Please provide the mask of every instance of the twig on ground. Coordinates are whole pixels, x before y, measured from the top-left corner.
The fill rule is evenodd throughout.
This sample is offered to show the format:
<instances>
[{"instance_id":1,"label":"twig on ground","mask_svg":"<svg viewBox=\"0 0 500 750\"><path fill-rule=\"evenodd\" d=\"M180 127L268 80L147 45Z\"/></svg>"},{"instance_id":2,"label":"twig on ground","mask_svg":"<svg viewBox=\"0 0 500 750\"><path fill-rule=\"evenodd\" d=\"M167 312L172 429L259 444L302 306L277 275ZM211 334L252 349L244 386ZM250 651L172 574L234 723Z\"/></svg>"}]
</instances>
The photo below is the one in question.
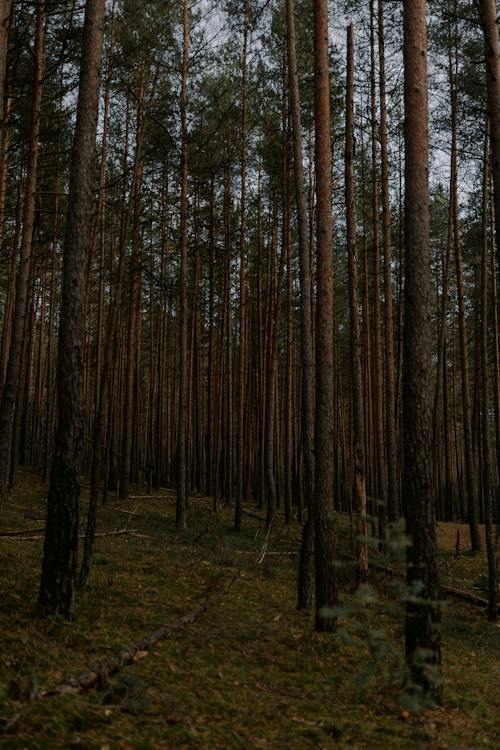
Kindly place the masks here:
<instances>
[{"instance_id":1,"label":"twig on ground","mask_svg":"<svg viewBox=\"0 0 500 750\"><path fill-rule=\"evenodd\" d=\"M40 694L41 699L61 695L79 693L103 686L109 676L127 665L146 657L155 644L168 637L174 632L193 623L211 606L220 598L228 592L237 576L234 576L228 583L214 592L202 603L170 625L162 626L145 637L123 648L116 653L92 663L84 670L77 675L68 679L57 685L52 689Z\"/></svg>"}]
</instances>

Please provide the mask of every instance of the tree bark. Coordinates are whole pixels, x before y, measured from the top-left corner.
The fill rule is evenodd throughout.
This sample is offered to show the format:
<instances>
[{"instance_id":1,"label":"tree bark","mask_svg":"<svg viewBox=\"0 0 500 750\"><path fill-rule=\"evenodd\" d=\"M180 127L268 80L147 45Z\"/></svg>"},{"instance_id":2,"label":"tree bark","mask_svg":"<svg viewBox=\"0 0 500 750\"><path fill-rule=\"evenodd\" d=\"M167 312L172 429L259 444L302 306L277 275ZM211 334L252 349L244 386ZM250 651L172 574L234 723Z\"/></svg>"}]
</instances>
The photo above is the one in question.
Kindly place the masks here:
<instances>
[{"instance_id":1,"label":"tree bark","mask_svg":"<svg viewBox=\"0 0 500 750\"><path fill-rule=\"evenodd\" d=\"M78 476L81 464L83 429L83 352L85 333L85 269L91 231L92 186L92 170L88 169L94 157L99 95L100 69L103 41L105 0L86 0L75 133L73 143L67 217L63 256L63 281L58 358L58 419L54 458L48 495L47 518L40 588L38 598L38 611L43 616L59 615L72 620L74 613L78 539L78 522L80 485Z\"/></svg>"},{"instance_id":2,"label":"tree bark","mask_svg":"<svg viewBox=\"0 0 500 750\"><path fill-rule=\"evenodd\" d=\"M436 559L435 501L434 493L432 443L432 393L433 377L431 356L432 338L431 306L432 302L429 244L429 196L426 0L404 0L404 41L405 163L405 267L406 271L404 349L403 400L404 476L406 530L409 540L407 556L406 656L413 683L433 701L439 701L441 697L440 663L441 665L439 594Z\"/></svg>"}]
</instances>

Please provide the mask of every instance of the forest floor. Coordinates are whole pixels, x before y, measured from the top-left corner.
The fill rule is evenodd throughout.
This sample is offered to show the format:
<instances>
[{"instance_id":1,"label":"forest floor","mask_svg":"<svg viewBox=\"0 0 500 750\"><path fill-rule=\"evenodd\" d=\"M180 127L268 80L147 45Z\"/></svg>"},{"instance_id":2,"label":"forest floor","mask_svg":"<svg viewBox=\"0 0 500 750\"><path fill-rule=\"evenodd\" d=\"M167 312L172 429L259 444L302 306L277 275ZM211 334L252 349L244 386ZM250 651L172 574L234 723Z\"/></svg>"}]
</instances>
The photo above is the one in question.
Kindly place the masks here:
<instances>
[{"instance_id":1,"label":"forest floor","mask_svg":"<svg viewBox=\"0 0 500 750\"><path fill-rule=\"evenodd\" d=\"M99 532L126 531L97 538L94 566L88 588L78 596L75 622L43 621L34 616L43 540L44 486L34 475L22 472L14 496L4 501L0 532L0 747L18 749L84 748L90 750L155 749L216 750L350 748L422 748L458 750L500 746L500 628L487 622L483 610L454 599L443 603L443 657L445 705L415 713L401 695L404 609L400 599L401 582L376 571L364 596L354 595L352 568L338 567L344 585L338 635L314 634L312 615L295 610L296 571L299 525L276 521L269 535L256 517L244 516L246 527L239 535L232 532L230 511L213 514L209 499L193 498L188 531L175 529L175 497L172 492L159 499L110 500L100 511ZM111 654L181 616L203 602L219 586L228 589L193 624L177 627L148 653L140 651L133 663L111 676L99 689L80 694L46 696L55 686L84 669L91 661ZM463 550L466 543L466 526L439 527L441 580L481 595L487 566L483 555L454 554L458 527ZM15 531L26 532L17 536L4 536Z\"/></svg>"}]
</instances>

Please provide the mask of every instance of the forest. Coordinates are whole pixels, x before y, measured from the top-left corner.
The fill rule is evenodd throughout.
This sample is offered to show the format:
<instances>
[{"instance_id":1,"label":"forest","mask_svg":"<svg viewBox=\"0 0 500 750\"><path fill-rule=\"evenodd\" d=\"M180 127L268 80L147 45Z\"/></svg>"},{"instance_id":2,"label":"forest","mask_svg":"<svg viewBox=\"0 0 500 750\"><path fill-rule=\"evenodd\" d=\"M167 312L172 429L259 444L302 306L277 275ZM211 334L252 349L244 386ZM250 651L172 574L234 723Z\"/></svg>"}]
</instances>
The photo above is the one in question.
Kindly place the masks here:
<instances>
[{"instance_id":1,"label":"forest","mask_svg":"<svg viewBox=\"0 0 500 750\"><path fill-rule=\"evenodd\" d=\"M496 0L0 0L0 747L20 749L156 750L307 750L315 748L469 750L500 747L500 645L498 585L500 522L500 151L500 18Z\"/></svg>"}]
</instances>

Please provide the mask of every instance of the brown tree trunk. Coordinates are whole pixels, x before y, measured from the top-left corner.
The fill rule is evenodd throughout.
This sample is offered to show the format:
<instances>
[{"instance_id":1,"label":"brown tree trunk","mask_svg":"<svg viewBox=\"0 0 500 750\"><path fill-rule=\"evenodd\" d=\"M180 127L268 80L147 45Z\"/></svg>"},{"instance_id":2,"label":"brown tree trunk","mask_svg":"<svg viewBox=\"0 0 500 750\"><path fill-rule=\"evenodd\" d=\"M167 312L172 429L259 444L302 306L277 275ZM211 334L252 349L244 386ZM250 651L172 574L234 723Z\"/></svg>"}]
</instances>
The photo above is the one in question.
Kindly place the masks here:
<instances>
[{"instance_id":1,"label":"brown tree trunk","mask_svg":"<svg viewBox=\"0 0 500 750\"><path fill-rule=\"evenodd\" d=\"M404 90L405 112L405 267L406 271L403 392L404 486L404 506L409 544L407 556L406 656L414 686L433 701L439 701L441 696L440 662L441 658L438 597L439 593L436 558L435 499L433 476L432 433L432 333L431 310L432 300L429 243L428 124L426 0L404 0L404 63L405 79Z\"/></svg>"},{"instance_id":2,"label":"brown tree trunk","mask_svg":"<svg viewBox=\"0 0 500 750\"><path fill-rule=\"evenodd\" d=\"M395 406L396 402L395 383L393 305L391 217L389 187L389 163L387 131L387 113L385 67L384 0L378 1L379 56L380 112L380 132L382 179L382 210L383 232L385 316L385 369L386 433L387 477L387 509L389 522L394 523L399 516L399 505L397 471L397 451Z\"/></svg>"},{"instance_id":3,"label":"brown tree trunk","mask_svg":"<svg viewBox=\"0 0 500 750\"><path fill-rule=\"evenodd\" d=\"M314 93L316 182L317 276L316 361L315 464L315 543L316 579L316 631L333 631L336 627L336 619L330 610L337 605L337 592L335 568L335 521L333 492L334 480L334 415L333 410L334 388L334 373L333 276L332 218L331 197L331 163L328 10L327 0L314 0Z\"/></svg>"},{"instance_id":4,"label":"brown tree trunk","mask_svg":"<svg viewBox=\"0 0 500 750\"><path fill-rule=\"evenodd\" d=\"M490 404L489 395L488 316L488 253L489 249L488 234L488 141L489 131L488 122L486 130L483 171L483 208L481 280L481 343L482 411L483 467L483 490L484 512L487 559L488 563L488 619L496 622L497 614L497 565L496 561L492 479L489 408Z\"/></svg>"},{"instance_id":5,"label":"brown tree trunk","mask_svg":"<svg viewBox=\"0 0 500 750\"><path fill-rule=\"evenodd\" d=\"M78 475L81 467L83 428L83 351L85 332L85 273L89 239L91 234L92 172L89 167L94 157L99 95L100 67L102 53L105 4L104 0L86 0L75 133L73 144L67 217L63 259L63 282L59 336L58 367L58 420L54 458L48 495L47 518L41 580L38 601L38 611L43 616L59 615L71 620L74 614L76 570L77 566L79 497L80 487Z\"/></svg>"}]
</instances>

